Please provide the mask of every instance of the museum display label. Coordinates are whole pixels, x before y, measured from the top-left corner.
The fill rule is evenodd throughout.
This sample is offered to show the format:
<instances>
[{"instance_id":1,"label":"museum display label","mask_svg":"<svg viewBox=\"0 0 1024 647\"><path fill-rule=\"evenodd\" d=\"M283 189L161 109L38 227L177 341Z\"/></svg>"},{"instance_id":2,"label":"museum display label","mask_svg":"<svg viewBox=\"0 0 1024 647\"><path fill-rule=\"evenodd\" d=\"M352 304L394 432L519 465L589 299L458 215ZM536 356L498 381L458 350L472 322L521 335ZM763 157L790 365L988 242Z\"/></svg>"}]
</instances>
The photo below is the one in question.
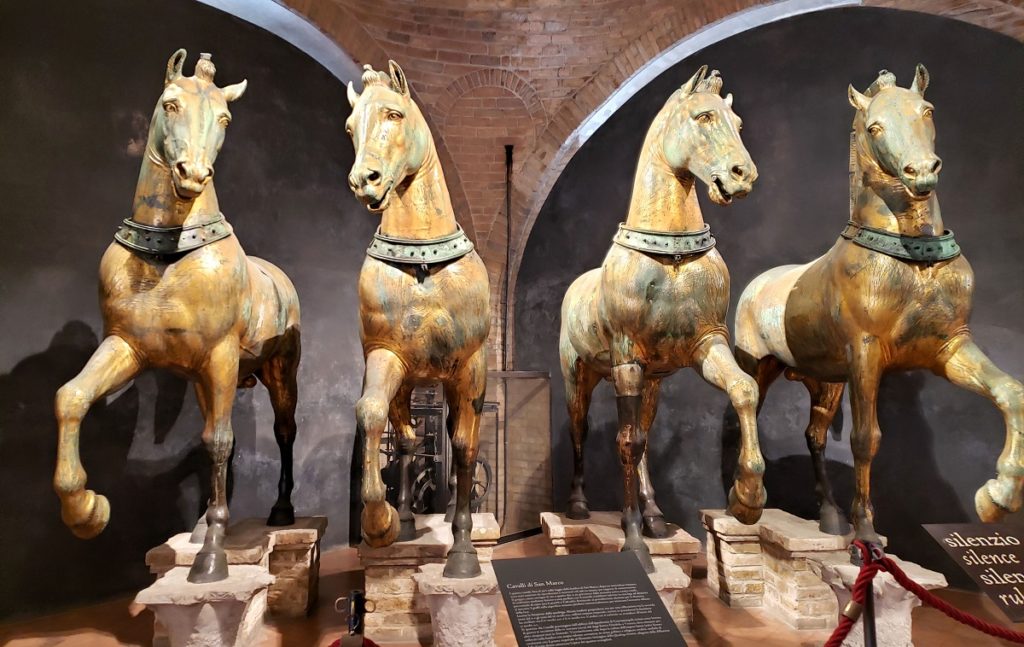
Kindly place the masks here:
<instances>
[{"instance_id":1,"label":"museum display label","mask_svg":"<svg viewBox=\"0 0 1024 647\"><path fill-rule=\"evenodd\" d=\"M939 544L965 572L969 574L985 594L997 604L1012 622L1024 622L1024 539L1024 526L1005 524L925 524L924 527Z\"/></svg>"},{"instance_id":2,"label":"museum display label","mask_svg":"<svg viewBox=\"0 0 1024 647\"><path fill-rule=\"evenodd\" d=\"M636 555L631 552L615 552L546 557L524 558L493 561L493 567L520 647L562 647L580 645L601 645L611 647L678 647L686 644Z\"/></svg>"}]
</instances>

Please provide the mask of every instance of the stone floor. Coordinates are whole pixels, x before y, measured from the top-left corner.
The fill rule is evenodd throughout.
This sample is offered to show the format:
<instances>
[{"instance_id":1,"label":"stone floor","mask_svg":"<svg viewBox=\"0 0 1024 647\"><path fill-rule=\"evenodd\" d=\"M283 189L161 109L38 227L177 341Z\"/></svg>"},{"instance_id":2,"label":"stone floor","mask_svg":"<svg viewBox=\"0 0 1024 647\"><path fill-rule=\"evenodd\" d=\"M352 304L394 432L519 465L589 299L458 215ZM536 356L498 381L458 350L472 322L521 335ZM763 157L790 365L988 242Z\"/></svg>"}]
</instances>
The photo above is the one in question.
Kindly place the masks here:
<instances>
[{"instance_id":1,"label":"stone floor","mask_svg":"<svg viewBox=\"0 0 1024 647\"><path fill-rule=\"evenodd\" d=\"M153 616L147 611L134 618L128 614L129 596L108 602L14 624L0 625L0 645L11 647L110 647L118 645L142 646L150 644ZM687 636L688 644L699 647L741 647L755 644L759 647L810 647L823 644L829 634L793 631L756 609L729 609L707 589L703 565L697 564L694 570L694 633ZM316 613L304 619L274 621L267 629L261 647L327 647L346 626L343 616L333 610L334 599L363 584L355 549L343 548L323 552L321 564L320 599ZM933 609L920 608L915 611L914 640L917 645L930 647L993 646L1011 644L983 635L956 623ZM999 623L1006 622L993 603L979 594L952 590L939 592L949 602L982 618ZM494 558L499 559L548 554L549 548L542 535L496 547ZM502 647L515 647L516 643L503 604L499 609L496 643Z\"/></svg>"}]
</instances>

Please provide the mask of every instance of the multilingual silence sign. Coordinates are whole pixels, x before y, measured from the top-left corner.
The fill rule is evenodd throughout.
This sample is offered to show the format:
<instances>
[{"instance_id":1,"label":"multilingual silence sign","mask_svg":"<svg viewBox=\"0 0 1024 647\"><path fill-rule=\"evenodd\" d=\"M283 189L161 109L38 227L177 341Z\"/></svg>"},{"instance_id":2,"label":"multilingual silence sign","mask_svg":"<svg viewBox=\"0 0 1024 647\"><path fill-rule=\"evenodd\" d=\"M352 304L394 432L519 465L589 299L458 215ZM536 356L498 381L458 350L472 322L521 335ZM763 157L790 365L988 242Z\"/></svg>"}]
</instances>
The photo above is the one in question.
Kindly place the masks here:
<instances>
[{"instance_id":1,"label":"multilingual silence sign","mask_svg":"<svg viewBox=\"0 0 1024 647\"><path fill-rule=\"evenodd\" d=\"M1024 526L1004 524L927 524L923 526L961 568L971 576L980 587L1004 612L1012 622L1024 622L1024 539Z\"/></svg>"},{"instance_id":2,"label":"multilingual silence sign","mask_svg":"<svg viewBox=\"0 0 1024 647\"><path fill-rule=\"evenodd\" d=\"M619 552L498 560L492 563L520 647L559 647L582 646L624 647L677 647L687 645L635 554Z\"/></svg>"}]
</instances>

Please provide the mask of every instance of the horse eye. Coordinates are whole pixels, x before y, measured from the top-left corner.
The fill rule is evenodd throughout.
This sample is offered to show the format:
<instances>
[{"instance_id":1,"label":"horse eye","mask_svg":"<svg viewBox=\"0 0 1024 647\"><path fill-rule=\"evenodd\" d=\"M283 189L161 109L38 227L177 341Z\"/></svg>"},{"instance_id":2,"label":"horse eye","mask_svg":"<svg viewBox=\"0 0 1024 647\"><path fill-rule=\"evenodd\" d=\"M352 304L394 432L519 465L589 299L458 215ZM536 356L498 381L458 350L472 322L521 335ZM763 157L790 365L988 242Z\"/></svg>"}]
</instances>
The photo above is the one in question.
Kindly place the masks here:
<instances>
[{"instance_id":1,"label":"horse eye","mask_svg":"<svg viewBox=\"0 0 1024 647\"><path fill-rule=\"evenodd\" d=\"M696 119L699 123L703 124L707 124L711 122L713 118L712 112L705 112L697 115Z\"/></svg>"},{"instance_id":2,"label":"horse eye","mask_svg":"<svg viewBox=\"0 0 1024 647\"><path fill-rule=\"evenodd\" d=\"M230 117L225 116L221 116L218 121L222 127L226 128L230 125L231 121Z\"/></svg>"},{"instance_id":3,"label":"horse eye","mask_svg":"<svg viewBox=\"0 0 1024 647\"><path fill-rule=\"evenodd\" d=\"M872 124L868 129L869 133L873 136L878 136L884 130L881 126L877 124Z\"/></svg>"},{"instance_id":4,"label":"horse eye","mask_svg":"<svg viewBox=\"0 0 1024 647\"><path fill-rule=\"evenodd\" d=\"M389 111L386 117L390 120L395 121L402 120L403 116L400 112L394 111Z\"/></svg>"},{"instance_id":5,"label":"horse eye","mask_svg":"<svg viewBox=\"0 0 1024 647\"><path fill-rule=\"evenodd\" d=\"M934 109L932 108L926 108L923 114L924 117L930 119L933 117L934 113Z\"/></svg>"},{"instance_id":6,"label":"horse eye","mask_svg":"<svg viewBox=\"0 0 1024 647\"><path fill-rule=\"evenodd\" d=\"M174 101L168 101L163 104L163 107L166 113L177 113L179 108L178 104Z\"/></svg>"}]
</instances>

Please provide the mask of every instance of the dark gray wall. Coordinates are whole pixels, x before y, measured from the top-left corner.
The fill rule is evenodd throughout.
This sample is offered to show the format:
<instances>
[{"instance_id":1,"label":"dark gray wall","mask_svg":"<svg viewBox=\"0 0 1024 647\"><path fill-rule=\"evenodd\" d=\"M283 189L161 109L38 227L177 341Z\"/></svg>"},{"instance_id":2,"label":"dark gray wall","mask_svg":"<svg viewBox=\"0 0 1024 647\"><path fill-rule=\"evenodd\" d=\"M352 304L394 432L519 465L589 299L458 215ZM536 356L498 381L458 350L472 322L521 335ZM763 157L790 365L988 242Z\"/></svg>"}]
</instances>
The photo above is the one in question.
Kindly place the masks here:
<instances>
[{"instance_id":1,"label":"dark gray wall","mask_svg":"<svg viewBox=\"0 0 1024 647\"><path fill-rule=\"evenodd\" d=\"M571 474L571 452L557 351L559 307L565 290L577 275L601 263L617 223L625 218L635 163L647 127L668 96L704 62L721 71L745 124L743 137L761 173L751 197L724 209L701 197L704 212L732 274L733 305L747 282L770 266L810 261L831 247L848 216L848 134L853 114L845 94L850 81L863 90L883 67L895 71L901 85L909 86L915 63L924 61L932 76L928 97L937 107L938 152L945 162L938 192L946 223L955 233L976 272L977 286L972 327L979 344L1009 373L1024 378L1024 206L1020 198L1020 179L1024 174L1024 49L1017 41L961 22L906 12L858 8L817 13L758 28L708 48L665 72L618 111L579 151L555 186L532 231L517 284L516 368L548 370L552 372L555 502L564 506ZM1004 438L1003 420L993 404L921 372L888 376L880 395L881 449L873 468L878 531L888 535L896 554L951 571L919 523L974 521L973 492L991 476ZM668 518L700 535L699 508L723 507L736 450L736 423L725 397L688 370L666 381L651 439L651 463L659 501ZM780 380L769 393L758 427L766 457L769 504L809 518L816 516L812 478L803 433L809 413L804 387ZM614 394L607 382L598 387L591 413L592 434L587 457L591 509L621 508L621 471L614 447ZM832 441L827 453L839 500L847 506L853 494L847 403L841 441Z\"/></svg>"},{"instance_id":2,"label":"dark gray wall","mask_svg":"<svg viewBox=\"0 0 1024 647\"><path fill-rule=\"evenodd\" d=\"M128 217L150 115L161 91L166 61L178 46L189 50L188 74L201 51L213 52L221 86L248 78L248 93L232 106L234 120L217 163L217 188L222 208L247 252L278 263L295 283L301 301L303 338L294 501L298 514L325 514L331 519L327 543L344 543L347 536L349 455L354 428L352 410L362 376L355 279L376 222L352 197L344 181L354 154L342 126L349 109L342 84L301 52L269 33L193 1L85 0L58 3L5 0L0 10L0 322L0 617L46 610L138 588L150 579L143 561L145 550L192 525L204 507L208 489L208 461L200 442L201 420L190 386L171 375L147 373L122 394L96 405L84 422L80 445L91 488L110 497L113 517L105 533L90 542L77 539L61 524L59 503L50 486L55 458L54 392L83 366L103 333L96 298L97 264L121 218ZM239 391L233 417L236 440L232 517L266 516L274 499L280 461L271 428L273 416L264 388Z\"/></svg>"}]
</instances>

